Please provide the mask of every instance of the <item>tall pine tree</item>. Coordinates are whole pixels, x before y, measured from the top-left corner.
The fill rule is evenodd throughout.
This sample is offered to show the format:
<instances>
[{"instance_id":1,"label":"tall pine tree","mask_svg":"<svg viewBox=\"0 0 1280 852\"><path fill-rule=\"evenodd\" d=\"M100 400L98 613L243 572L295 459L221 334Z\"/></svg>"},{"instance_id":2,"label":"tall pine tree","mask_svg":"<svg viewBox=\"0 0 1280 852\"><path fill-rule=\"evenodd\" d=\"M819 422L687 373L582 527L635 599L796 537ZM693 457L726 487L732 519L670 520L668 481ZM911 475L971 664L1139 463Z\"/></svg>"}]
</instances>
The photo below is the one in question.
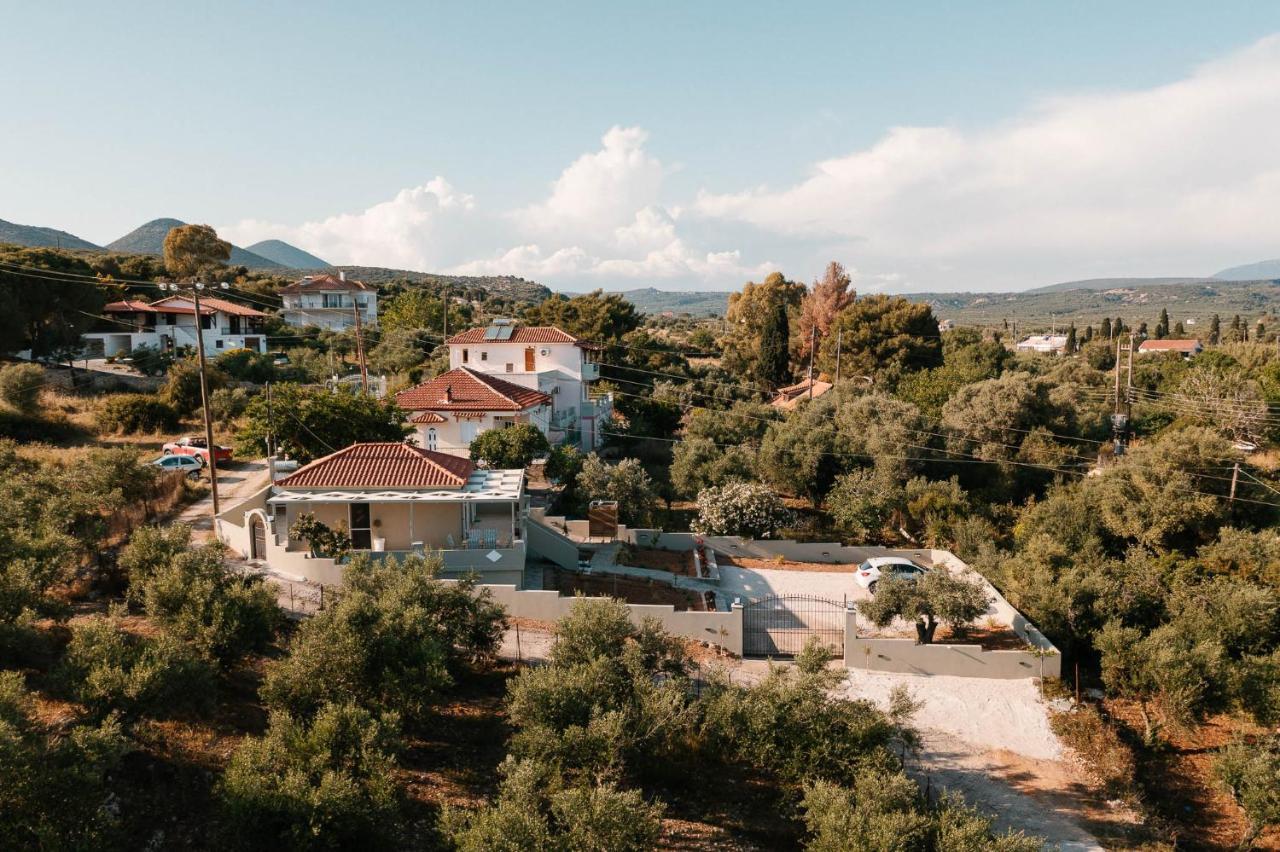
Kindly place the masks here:
<instances>
[{"instance_id":1,"label":"tall pine tree","mask_svg":"<svg viewBox=\"0 0 1280 852\"><path fill-rule=\"evenodd\" d=\"M776 299L765 319L761 333L759 357L757 363L757 380L766 386L775 388L787 384L790 378L789 347L789 330L786 306L782 299Z\"/></svg>"}]
</instances>

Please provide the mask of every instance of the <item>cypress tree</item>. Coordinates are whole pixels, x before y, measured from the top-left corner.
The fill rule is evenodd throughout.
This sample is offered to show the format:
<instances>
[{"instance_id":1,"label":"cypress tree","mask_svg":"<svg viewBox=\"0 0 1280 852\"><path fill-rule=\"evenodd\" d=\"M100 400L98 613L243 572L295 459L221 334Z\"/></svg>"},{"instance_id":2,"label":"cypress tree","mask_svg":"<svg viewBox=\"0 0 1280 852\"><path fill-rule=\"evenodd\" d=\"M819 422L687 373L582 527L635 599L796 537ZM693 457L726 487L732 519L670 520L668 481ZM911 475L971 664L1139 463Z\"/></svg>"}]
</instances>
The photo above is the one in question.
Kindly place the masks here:
<instances>
[{"instance_id":1,"label":"cypress tree","mask_svg":"<svg viewBox=\"0 0 1280 852\"><path fill-rule=\"evenodd\" d=\"M1100 331L1100 336L1109 339L1112 337L1112 320L1108 317L1102 320Z\"/></svg>"},{"instance_id":2,"label":"cypress tree","mask_svg":"<svg viewBox=\"0 0 1280 852\"><path fill-rule=\"evenodd\" d=\"M770 387L777 387L786 383L790 375L789 352L789 330L786 306L782 299L778 297L767 316L761 332L759 357L757 364L757 377L760 382Z\"/></svg>"},{"instance_id":3,"label":"cypress tree","mask_svg":"<svg viewBox=\"0 0 1280 852\"><path fill-rule=\"evenodd\" d=\"M1162 339L1168 336L1169 328L1169 318L1167 309L1162 308L1160 314L1156 327L1155 338Z\"/></svg>"},{"instance_id":4,"label":"cypress tree","mask_svg":"<svg viewBox=\"0 0 1280 852\"><path fill-rule=\"evenodd\" d=\"M1077 330L1073 322L1070 326L1066 337L1065 352L1068 354L1073 354L1078 350Z\"/></svg>"},{"instance_id":5,"label":"cypress tree","mask_svg":"<svg viewBox=\"0 0 1280 852\"><path fill-rule=\"evenodd\" d=\"M1215 313L1211 319L1208 338L1211 345L1217 345L1220 341L1221 329L1220 316Z\"/></svg>"}]
</instances>

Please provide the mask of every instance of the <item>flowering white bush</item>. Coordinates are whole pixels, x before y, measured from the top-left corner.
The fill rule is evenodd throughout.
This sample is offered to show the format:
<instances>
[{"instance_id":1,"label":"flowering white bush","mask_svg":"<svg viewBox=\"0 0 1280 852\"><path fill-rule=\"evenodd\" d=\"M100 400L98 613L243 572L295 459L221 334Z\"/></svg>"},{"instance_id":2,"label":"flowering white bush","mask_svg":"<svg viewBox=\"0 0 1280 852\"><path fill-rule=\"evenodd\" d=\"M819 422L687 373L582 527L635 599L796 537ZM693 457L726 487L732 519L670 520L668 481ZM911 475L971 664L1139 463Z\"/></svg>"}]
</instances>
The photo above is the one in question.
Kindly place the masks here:
<instances>
[{"instance_id":1,"label":"flowering white bush","mask_svg":"<svg viewBox=\"0 0 1280 852\"><path fill-rule=\"evenodd\" d=\"M732 482L722 486L703 489L697 496L698 516L692 526L694 531L706 535L737 535L749 538L767 538L792 521L792 515L773 491L758 483Z\"/></svg>"}]
</instances>

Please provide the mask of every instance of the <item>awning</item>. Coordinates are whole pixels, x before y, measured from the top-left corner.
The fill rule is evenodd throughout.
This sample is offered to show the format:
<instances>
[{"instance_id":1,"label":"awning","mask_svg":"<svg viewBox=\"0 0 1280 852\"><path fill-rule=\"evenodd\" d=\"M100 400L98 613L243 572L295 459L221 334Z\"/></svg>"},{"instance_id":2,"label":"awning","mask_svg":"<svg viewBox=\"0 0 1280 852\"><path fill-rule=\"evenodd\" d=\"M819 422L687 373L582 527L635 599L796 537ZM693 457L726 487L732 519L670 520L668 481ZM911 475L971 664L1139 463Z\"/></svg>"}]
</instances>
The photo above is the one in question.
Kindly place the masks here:
<instances>
[{"instance_id":1,"label":"awning","mask_svg":"<svg viewBox=\"0 0 1280 852\"><path fill-rule=\"evenodd\" d=\"M523 495L524 471L519 469L507 470L475 470L462 489L404 490L298 490L276 489L266 503L273 505L304 503L467 503L490 502L519 502Z\"/></svg>"}]
</instances>

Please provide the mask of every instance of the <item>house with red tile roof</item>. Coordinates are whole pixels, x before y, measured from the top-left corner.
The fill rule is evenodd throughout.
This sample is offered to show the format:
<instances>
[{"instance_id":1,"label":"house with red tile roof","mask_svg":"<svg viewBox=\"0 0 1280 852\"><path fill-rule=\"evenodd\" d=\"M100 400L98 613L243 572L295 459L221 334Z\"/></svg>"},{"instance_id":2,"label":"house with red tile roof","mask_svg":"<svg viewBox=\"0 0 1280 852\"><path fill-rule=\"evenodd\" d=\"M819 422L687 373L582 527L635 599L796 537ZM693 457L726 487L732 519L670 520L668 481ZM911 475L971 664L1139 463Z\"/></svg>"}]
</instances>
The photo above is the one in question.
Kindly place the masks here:
<instances>
[{"instance_id":1,"label":"house with red tile roof","mask_svg":"<svg viewBox=\"0 0 1280 852\"><path fill-rule=\"evenodd\" d=\"M416 429L418 446L469 459L471 441L484 430L526 423L533 424L546 434L549 430L553 409L552 395L467 367L458 367L397 394L396 403L409 414L409 421Z\"/></svg>"},{"instance_id":2,"label":"house with red tile roof","mask_svg":"<svg viewBox=\"0 0 1280 852\"><path fill-rule=\"evenodd\" d=\"M195 306L191 296L177 295L153 301L126 300L105 304L102 313L104 318L96 330L82 335L88 355L113 356L128 355L134 348L145 346L167 351L197 345ZM267 341L263 324L266 316L262 311L220 298L202 296L199 317L206 355L215 355L241 347L265 353Z\"/></svg>"},{"instance_id":3,"label":"house with red tile roof","mask_svg":"<svg viewBox=\"0 0 1280 852\"><path fill-rule=\"evenodd\" d=\"M340 583L344 561L314 550L309 542L291 532L299 518L308 515L332 529L342 529L350 535L353 552L401 558L413 553L439 553L445 577L479 573L485 582L521 584L525 559L524 470L484 470L466 458L401 443L357 443L303 466L278 479L248 500L223 512L217 519L217 537L244 558L264 563L272 571L322 583Z\"/></svg>"},{"instance_id":4,"label":"house with red tile roof","mask_svg":"<svg viewBox=\"0 0 1280 852\"><path fill-rule=\"evenodd\" d=\"M281 317L287 324L300 327L312 326L338 332L355 326L355 311L359 311L362 325L373 326L378 322L378 296L375 288L361 281L348 279L342 270L335 274L308 275L278 290L282 300Z\"/></svg>"},{"instance_id":5,"label":"house with red tile roof","mask_svg":"<svg viewBox=\"0 0 1280 852\"><path fill-rule=\"evenodd\" d=\"M573 442L587 450L600 446L613 406L612 394L592 391L591 383L599 378L599 366L594 359L598 346L553 326L526 326L510 319L496 319L487 327L470 329L447 339L451 369L466 369L540 392L551 398L550 418L544 430L552 443Z\"/></svg>"},{"instance_id":6,"label":"house with red tile roof","mask_svg":"<svg viewBox=\"0 0 1280 852\"><path fill-rule=\"evenodd\" d=\"M1138 348L1138 355L1172 352L1179 353L1184 359L1188 359L1200 353L1203 349L1201 341L1197 339L1149 339L1143 341Z\"/></svg>"}]
</instances>

